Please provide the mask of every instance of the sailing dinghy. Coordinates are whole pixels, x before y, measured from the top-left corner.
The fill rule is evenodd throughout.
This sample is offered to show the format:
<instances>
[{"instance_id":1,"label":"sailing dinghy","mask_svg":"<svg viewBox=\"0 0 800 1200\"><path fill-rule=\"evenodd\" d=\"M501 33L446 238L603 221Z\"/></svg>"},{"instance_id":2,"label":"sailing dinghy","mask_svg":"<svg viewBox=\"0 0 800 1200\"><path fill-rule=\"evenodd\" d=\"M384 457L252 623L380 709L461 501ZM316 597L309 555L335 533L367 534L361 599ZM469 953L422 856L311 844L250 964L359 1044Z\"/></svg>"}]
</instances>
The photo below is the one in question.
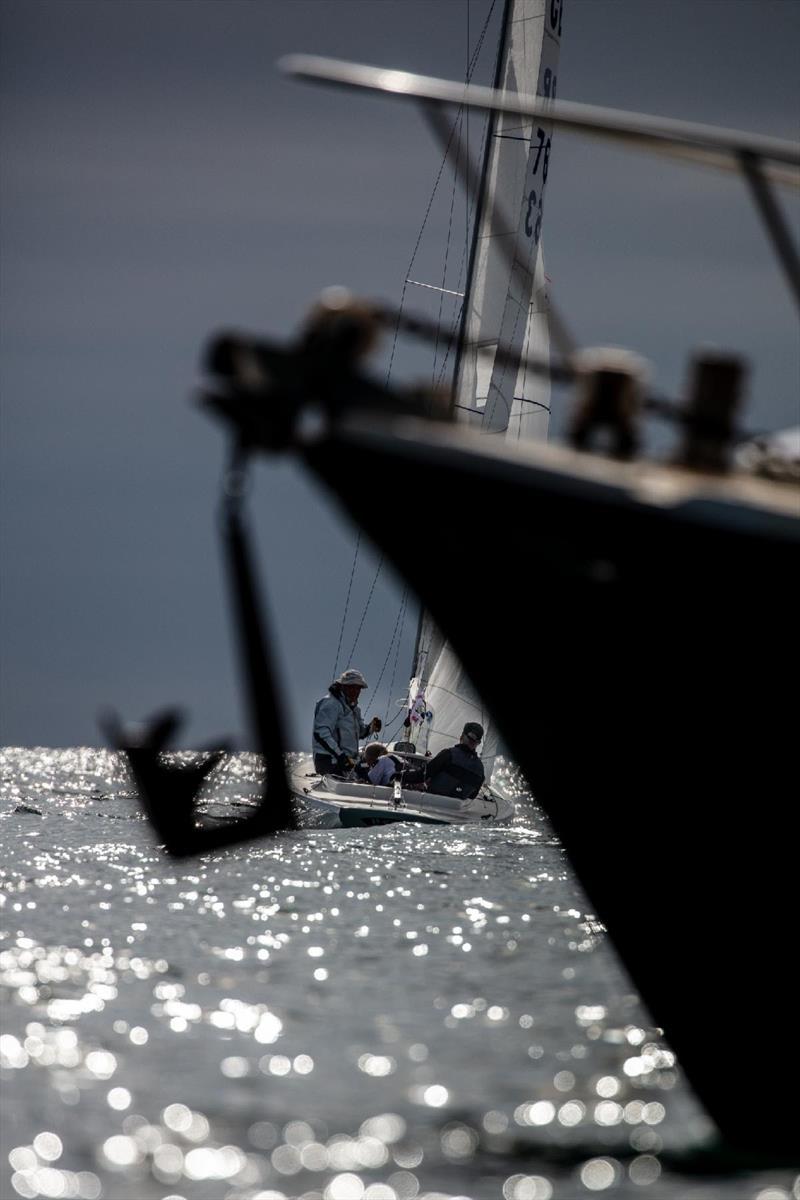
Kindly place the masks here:
<instances>
[{"instance_id":1,"label":"sailing dinghy","mask_svg":"<svg viewBox=\"0 0 800 1200\"><path fill-rule=\"evenodd\" d=\"M293 794L313 808L336 816L343 827L382 825L400 821L427 824L493 824L510 820L514 814L514 804L508 797L489 787L485 787L472 799L440 795L403 788L399 779L389 786L378 786L355 779L344 779L329 775L321 776L297 771L290 776ZM424 764L425 757L393 751L394 755L414 765Z\"/></svg>"},{"instance_id":2,"label":"sailing dinghy","mask_svg":"<svg viewBox=\"0 0 800 1200\"><path fill-rule=\"evenodd\" d=\"M541 242L542 215L552 139L552 126L545 119L506 113L489 114L480 183L478 187L466 287L461 314L459 347L454 370L453 405L455 419L502 440L547 439L550 378L528 371L529 360L547 361L549 349L548 305ZM404 721L408 741L392 751L413 767L458 741L465 721L478 722L484 729L481 758L487 780L491 780L497 749L497 734L491 718L450 645L426 610L420 616ZM485 787L471 800L413 791L396 782L393 787L379 787L354 779L302 775L291 777L295 796L339 813L343 824L365 824L404 820L451 824L505 821L513 815L513 802L496 787ZM508 97L527 92L550 102L556 97L561 11L543 0L508 0L503 17L493 86ZM507 353L497 356L498 345Z\"/></svg>"}]
</instances>

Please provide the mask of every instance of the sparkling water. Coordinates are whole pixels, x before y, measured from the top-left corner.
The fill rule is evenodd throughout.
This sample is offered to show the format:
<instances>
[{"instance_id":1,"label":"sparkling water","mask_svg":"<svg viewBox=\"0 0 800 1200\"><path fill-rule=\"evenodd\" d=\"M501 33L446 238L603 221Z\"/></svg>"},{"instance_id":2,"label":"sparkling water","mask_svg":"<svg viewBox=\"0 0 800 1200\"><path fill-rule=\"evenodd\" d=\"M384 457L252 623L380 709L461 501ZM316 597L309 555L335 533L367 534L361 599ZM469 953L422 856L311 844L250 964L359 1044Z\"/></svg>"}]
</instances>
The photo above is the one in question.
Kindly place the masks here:
<instances>
[{"instance_id":1,"label":"sparkling water","mask_svg":"<svg viewBox=\"0 0 800 1200\"><path fill-rule=\"evenodd\" d=\"M663 1037L645 1012L569 868L563 850L508 765L499 764L504 786L517 792L517 817L510 826L468 828L404 824L353 830L320 827L308 812L295 832L177 863L156 846L120 756L99 750L11 750L0 755L3 932L0 947L3 1099L1 1196L137 1200L449 1200L574 1200L594 1194L667 1200L789 1200L800 1195L799 1181L787 1169L715 1176L686 1173L691 1152L713 1133ZM259 759L245 754L230 758L214 776L203 805L209 816L228 817L256 802L261 781Z\"/></svg>"}]
</instances>

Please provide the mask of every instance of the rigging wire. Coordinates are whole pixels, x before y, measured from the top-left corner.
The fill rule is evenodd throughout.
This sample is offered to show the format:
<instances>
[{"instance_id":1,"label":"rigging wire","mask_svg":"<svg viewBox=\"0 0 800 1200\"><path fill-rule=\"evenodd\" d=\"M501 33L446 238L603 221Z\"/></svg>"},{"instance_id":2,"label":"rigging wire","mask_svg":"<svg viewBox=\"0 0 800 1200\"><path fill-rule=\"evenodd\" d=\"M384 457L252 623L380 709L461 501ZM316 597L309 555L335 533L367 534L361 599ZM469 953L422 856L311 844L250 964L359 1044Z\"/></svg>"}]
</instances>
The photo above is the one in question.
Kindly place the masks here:
<instances>
[{"instance_id":1,"label":"rigging wire","mask_svg":"<svg viewBox=\"0 0 800 1200\"><path fill-rule=\"evenodd\" d=\"M332 678L337 679L339 660L349 605L351 592L358 558L362 534L359 527L357 538L355 552L350 577L344 609L337 648L335 664L333 671Z\"/></svg>"},{"instance_id":2,"label":"rigging wire","mask_svg":"<svg viewBox=\"0 0 800 1200\"><path fill-rule=\"evenodd\" d=\"M349 661L352 662L356 647L358 643L367 613L377 581L380 575L385 557L384 553L381 553L376 570L362 614L354 642L349 657Z\"/></svg>"},{"instance_id":3,"label":"rigging wire","mask_svg":"<svg viewBox=\"0 0 800 1200\"><path fill-rule=\"evenodd\" d=\"M437 325L441 329L445 293L453 226L453 219L458 183L461 173L459 165L462 153L469 159L470 148L469 127L470 109L459 109L456 120L458 131L456 146L456 161L453 176L445 253L443 262ZM470 0L466 0L466 79L470 80L481 49L491 15L491 9L488 15L474 53L470 56ZM465 227L461 261L459 265L458 280L460 284L464 269L470 237L471 221L477 197L466 192L464 209ZM438 335L435 343L432 370L432 381L435 388L441 384L449 355L450 345L446 348L443 362L437 378L437 362L439 351L439 340ZM484 151L489 121L489 113L484 115L484 130L481 148L481 158ZM461 316L462 304L457 312L450 331L452 335ZM451 130L448 149L453 135Z\"/></svg>"},{"instance_id":4,"label":"rigging wire","mask_svg":"<svg viewBox=\"0 0 800 1200\"><path fill-rule=\"evenodd\" d=\"M398 319L395 329L385 383L390 381L400 328L400 316L403 310L407 288L407 280L413 267L432 208L443 172L449 156L451 144L464 109L460 107L452 124L450 135L437 174L406 272L398 309ZM487 30L498 0L493 0L469 64L466 82L470 83L481 51Z\"/></svg>"},{"instance_id":5,"label":"rigging wire","mask_svg":"<svg viewBox=\"0 0 800 1200\"><path fill-rule=\"evenodd\" d=\"M466 268L471 234L478 198L478 191L474 190L468 198L469 203L465 205L465 228L461 259L458 272L456 287L460 289ZM464 304L466 300L466 295L453 315L446 341L446 349L435 387L442 386L449 357L456 331L461 325ZM478 158L482 160L485 156L491 114L487 112L484 116ZM482 30L468 72L469 79L483 43L494 6L494 1ZM469 137L467 124L467 132L465 153L469 156ZM467 16L467 26L469 31L469 10ZM456 382L455 376L452 381L453 388ZM467 110L467 123L469 118L469 110ZM457 181L454 176L454 190Z\"/></svg>"},{"instance_id":6,"label":"rigging wire","mask_svg":"<svg viewBox=\"0 0 800 1200\"><path fill-rule=\"evenodd\" d=\"M439 308L437 318L437 326L441 327L444 301L444 291L446 280L453 225L453 216L457 189L458 165L462 152L463 112L461 112L457 120L458 128L458 134L456 142L456 169L453 176L453 184L451 193L447 235L442 272L441 285L442 289L439 299ZM439 339L437 334L434 350L432 369L432 381L435 384L438 353L439 353Z\"/></svg>"},{"instance_id":7,"label":"rigging wire","mask_svg":"<svg viewBox=\"0 0 800 1200\"><path fill-rule=\"evenodd\" d=\"M378 677L375 687L376 696L379 689L394 646L404 609L407 592L407 587L403 593L397 616L387 652Z\"/></svg>"},{"instance_id":8,"label":"rigging wire","mask_svg":"<svg viewBox=\"0 0 800 1200\"><path fill-rule=\"evenodd\" d=\"M448 157L451 143L463 116L462 107L454 120L447 146L442 158L405 276L400 298L391 351L385 381L387 387L391 377L409 278L416 258ZM359 529L341 626L333 678L337 675L342 641L348 613L351 591L359 557L361 541L361 532ZM497 1L492 1L474 51L469 61L466 82L470 84ZM351 657L355 649L372 595L383 564L383 556L381 556L356 636ZM467 7L467 53L469 58L469 1ZM449 353L449 346L444 363Z\"/></svg>"},{"instance_id":9,"label":"rigging wire","mask_svg":"<svg viewBox=\"0 0 800 1200\"><path fill-rule=\"evenodd\" d=\"M461 324L464 305L466 298L462 292L462 302L457 307L452 317L448 332L445 339L446 349L439 372L434 384L435 388L442 387L450 353L453 346L456 330ZM469 244L469 233L474 216L477 202L477 194L473 194L465 208L465 219L466 223L465 236L456 283L459 289L466 267ZM479 157L484 156L489 125L489 114L485 115ZM440 303L438 322L441 326L442 304ZM456 382L455 375L451 383L454 390ZM448 249L449 247L449 229L448 231ZM438 335L437 337L437 354L438 352ZM469 144L467 139L467 154ZM454 177L454 192L456 182Z\"/></svg>"},{"instance_id":10,"label":"rigging wire","mask_svg":"<svg viewBox=\"0 0 800 1200\"><path fill-rule=\"evenodd\" d=\"M386 737L390 730L394 729L400 720L400 719L404 717L405 709L403 706L392 720L387 722L384 726L384 741L395 740L400 740Z\"/></svg>"},{"instance_id":11,"label":"rigging wire","mask_svg":"<svg viewBox=\"0 0 800 1200\"><path fill-rule=\"evenodd\" d=\"M406 589L403 605L403 615L400 633L397 640L391 680L388 691L386 715L388 721L389 706L394 689L394 685L398 667L400 647L401 646L407 612L409 589ZM401 707L397 717L394 722L389 722L386 728L390 728L403 713L403 708Z\"/></svg>"},{"instance_id":12,"label":"rigging wire","mask_svg":"<svg viewBox=\"0 0 800 1200\"><path fill-rule=\"evenodd\" d=\"M460 289L466 271L472 226L475 216L479 193L474 190L465 203L465 222L464 239L455 288ZM466 294L455 310L445 338L446 349L435 385L436 389L442 386L447 368L450 352L453 347L457 329L461 326ZM467 80L470 80L484 43L486 33L496 4L494 0L483 26L467 70ZM486 152L491 115L485 113L480 143L479 158L483 159ZM425 630L425 622L420 629L420 652L429 653L435 635L433 628L428 627L429 645L424 647L421 640ZM452 225L452 206L456 188L458 173L457 168L454 173L450 215L450 221ZM437 348L434 358L434 371L441 323L442 303L440 302L436 344ZM467 49L469 46L469 0L467 0ZM443 164L447 157L455 128L455 123L446 149ZM469 156L468 124L464 153ZM398 326L402 318L402 308L398 314ZM447 248L449 254L450 232L449 226ZM458 153L461 149L461 140L459 136ZM451 384L455 389L455 374Z\"/></svg>"},{"instance_id":13,"label":"rigging wire","mask_svg":"<svg viewBox=\"0 0 800 1200\"><path fill-rule=\"evenodd\" d=\"M386 670L396 639L395 666L389 687L383 724L387 726L389 710L400 646L405 623L405 617L409 591L408 585L403 592L394 628L385 659L375 686L376 695Z\"/></svg>"}]
</instances>

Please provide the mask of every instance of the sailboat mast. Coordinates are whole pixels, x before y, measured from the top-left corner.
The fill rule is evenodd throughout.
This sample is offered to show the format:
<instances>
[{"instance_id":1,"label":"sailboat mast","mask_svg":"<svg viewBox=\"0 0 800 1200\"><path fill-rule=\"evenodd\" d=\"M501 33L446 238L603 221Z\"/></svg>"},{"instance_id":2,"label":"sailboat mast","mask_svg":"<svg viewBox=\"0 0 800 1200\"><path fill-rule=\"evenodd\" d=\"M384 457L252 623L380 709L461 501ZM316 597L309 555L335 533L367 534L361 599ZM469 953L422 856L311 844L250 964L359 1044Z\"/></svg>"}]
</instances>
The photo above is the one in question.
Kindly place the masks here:
<instances>
[{"instance_id":1,"label":"sailboat mast","mask_svg":"<svg viewBox=\"0 0 800 1200\"><path fill-rule=\"evenodd\" d=\"M460 373L463 347L467 328L467 321L473 289L479 232L484 214L491 146L499 114L493 111L489 113L482 156L480 182L476 198L468 261L466 281L459 322L458 340L452 376L451 394L454 400L457 393L457 383ZM503 67L508 45L510 19L514 0L505 0L492 85L495 89L499 89L502 83Z\"/></svg>"},{"instance_id":2,"label":"sailboat mast","mask_svg":"<svg viewBox=\"0 0 800 1200\"><path fill-rule=\"evenodd\" d=\"M453 376L453 403L459 419L493 434L514 438L546 436L550 385L536 378L530 379L514 365L528 356L547 357L549 336L544 269L540 243L544 199L553 129L547 119L494 114L490 115L476 204L457 356ZM489 715L454 653L426 611L422 611L418 628L405 726L424 743L421 748L435 750L457 738L465 720L478 722L485 729L482 757L489 777L498 743ZM536 94L548 100L555 97L563 0L505 0L494 87L509 94ZM476 598L465 594L465 603L476 606ZM510 354L497 355L500 346Z\"/></svg>"},{"instance_id":3,"label":"sailboat mast","mask_svg":"<svg viewBox=\"0 0 800 1200\"><path fill-rule=\"evenodd\" d=\"M452 375L451 394L454 401L456 393L456 382L459 376L462 350L473 285L479 229L481 225L485 202L491 145L497 121L497 113L491 112L488 117L482 154L480 181L476 196L464 294L459 321L458 341ZM507 52L510 19L515 0L504 0L492 85L498 89L502 80L504 59ZM421 682L426 672L426 663L431 646L422 654L423 633L426 625L426 614L420 610L409 678ZM407 720L409 720L415 697L410 693ZM464 153L469 153L468 143Z\"/></svg>"}]
</instances>

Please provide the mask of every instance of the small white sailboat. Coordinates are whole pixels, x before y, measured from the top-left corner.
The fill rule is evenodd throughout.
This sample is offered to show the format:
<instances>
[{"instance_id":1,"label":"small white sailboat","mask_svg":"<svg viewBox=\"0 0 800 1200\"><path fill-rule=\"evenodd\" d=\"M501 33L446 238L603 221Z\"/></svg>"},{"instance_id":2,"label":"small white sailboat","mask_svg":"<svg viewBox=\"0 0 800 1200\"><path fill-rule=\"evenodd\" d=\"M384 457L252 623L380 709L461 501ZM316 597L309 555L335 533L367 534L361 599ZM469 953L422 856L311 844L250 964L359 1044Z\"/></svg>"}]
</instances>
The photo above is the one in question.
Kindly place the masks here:
<instances>
[{"instance_id":1,"label":"small white sailboat","mask_svg":"<svg viewBox=\"0 0 800 1200\"><path fill-rule=\"evenodd\" d=\"M527 371L528 360L546 361L549 349L549 318L541 240L542 217L553 129L546 119L503 113L489 116L481 180L477 191L473 235L461 320L459 350L454 373L453 401L456 418L493 436L514 441L547 438L549 412L549 378ZM481 755L486 780L490 782L497 752L497 735L490 716L451 647L427 612L421 613L407 701L404 742L395 744L393 753L413 767L457 741L466 722L478 722L484 731ZM513 815L513 802L496 788L486 786L471 800L394 787L376 787L366 782L313 776L292 777L295 794L310 802L337 810L345 823L399 820L472 823L505 821ZM507 0L503 19L494 85L508 96L532 92L547 102L556 98L561 8L544 0Z\"/></svg>"},{"instance_id":2,"label":"small white sailboat","mask_svg":"<svg viewBox=\"0 0 800 1200\"><path fill-rule=\"evenodd\" d=\"M510 820L514 814L514 803L507 797L489 787L482 788L477 797L471 799L440 795L403 788L399 779L389 786L379 786L363 781L295 772L290 777L293 794L313 808L337 815L340 824L346 827L358 826L383 825L400 821L427 824L494 824ZM396 755L412 763L420 756Z\"/></svg>"}]
</instances>

